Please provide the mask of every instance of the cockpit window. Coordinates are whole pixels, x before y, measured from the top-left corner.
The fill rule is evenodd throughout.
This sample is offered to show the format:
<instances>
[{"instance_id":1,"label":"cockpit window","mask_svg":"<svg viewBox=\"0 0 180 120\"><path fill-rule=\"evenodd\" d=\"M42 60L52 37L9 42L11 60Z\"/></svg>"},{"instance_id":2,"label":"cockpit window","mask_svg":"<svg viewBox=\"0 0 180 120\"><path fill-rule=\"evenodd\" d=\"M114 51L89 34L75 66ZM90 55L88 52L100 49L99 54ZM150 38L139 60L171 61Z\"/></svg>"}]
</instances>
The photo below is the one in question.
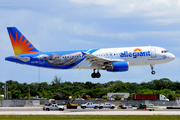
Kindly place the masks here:
<instances>
[{"instance_id":1,"label":"cockpit window","mask_svg":"<svg viewBox=\"0 0 180 120\"><path fill-rule=\"evenodd\" d=\"M167 53L169 51L164 50L160 51L163 53Z\"/></svg>"}]
</instances>

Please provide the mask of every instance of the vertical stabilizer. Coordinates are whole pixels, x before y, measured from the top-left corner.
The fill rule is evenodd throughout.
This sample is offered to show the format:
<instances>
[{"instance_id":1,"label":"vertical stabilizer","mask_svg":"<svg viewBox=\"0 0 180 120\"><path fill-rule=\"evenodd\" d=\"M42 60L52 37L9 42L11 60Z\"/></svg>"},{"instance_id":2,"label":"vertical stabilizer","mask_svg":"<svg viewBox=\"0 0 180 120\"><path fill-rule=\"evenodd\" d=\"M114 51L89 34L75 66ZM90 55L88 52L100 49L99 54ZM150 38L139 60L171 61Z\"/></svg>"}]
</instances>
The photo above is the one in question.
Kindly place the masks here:
<instances>
[{"instance_id":1,"label":"vertical stabilizer","mask_svg":"<svg viewBox=\"0 0 180 120\"><path fill-rule=\"evenodd\" d=\"M14 51L15 55L24 54L36 53L39 52L31 43L32 42L29 42L25 36L15 27L7 27L7 28L9 35Z\"/></svg>"}]
</instances>

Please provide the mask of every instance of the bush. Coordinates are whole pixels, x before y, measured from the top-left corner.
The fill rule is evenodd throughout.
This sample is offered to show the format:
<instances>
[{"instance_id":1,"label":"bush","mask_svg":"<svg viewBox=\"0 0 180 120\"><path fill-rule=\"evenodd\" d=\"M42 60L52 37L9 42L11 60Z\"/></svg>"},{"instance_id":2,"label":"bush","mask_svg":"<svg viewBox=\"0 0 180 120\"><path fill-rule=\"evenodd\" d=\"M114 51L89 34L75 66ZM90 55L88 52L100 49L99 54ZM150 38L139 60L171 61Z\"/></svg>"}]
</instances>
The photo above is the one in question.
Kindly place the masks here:
<instances>
[{"instance_id":1,"label":"bush","mask_svg":"<svg viewBox=\"0 0 180 120\"><path fill-rule=\"evenodd\" d=\"M105 95L101 97L104 99L107 99L107 95Z\"/></svg>"},{"instance_id":2,"label":"bush","mask_svg":"<svg viewBox=\"0 0 180 120\"><path fill-rule=\"evenodd\" d=\"M0 96L0 100L4 100L4 98Z\"/></svg>"},{"instance_id":3,"label":"bush","mask_svg":"<svg viewBox=\"0 0 180 120\"><path fill-rule=\"evenodd\" d=\"M118 95L117 94L114 98L116 99L114 100L121 100L122 96Z\"/></svg>"}]
</instances>

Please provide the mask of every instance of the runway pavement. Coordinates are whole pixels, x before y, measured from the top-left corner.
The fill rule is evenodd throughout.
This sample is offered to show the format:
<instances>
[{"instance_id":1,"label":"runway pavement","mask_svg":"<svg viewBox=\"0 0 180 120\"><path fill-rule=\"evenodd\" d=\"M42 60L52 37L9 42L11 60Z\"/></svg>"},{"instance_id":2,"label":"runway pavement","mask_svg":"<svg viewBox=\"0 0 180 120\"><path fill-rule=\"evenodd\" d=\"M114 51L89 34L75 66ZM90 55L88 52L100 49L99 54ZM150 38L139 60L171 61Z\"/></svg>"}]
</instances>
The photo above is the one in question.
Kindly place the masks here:
<instances>
[{"instance_id":1,"label":"runway pavement","mask_svg":"<svg viewBox=\"0 0 180 120\"><path fill-rule=\"evenodd\" d=\"M127 109L126 110L120 109L79 109L66 109L63 111L43 111L42 108L36 108L18 107L1 107L0 110L0 115L180 115L180 110L159 109L155 109L155 111L147 111L143 110Z\"/></svg>"}]
</instances>

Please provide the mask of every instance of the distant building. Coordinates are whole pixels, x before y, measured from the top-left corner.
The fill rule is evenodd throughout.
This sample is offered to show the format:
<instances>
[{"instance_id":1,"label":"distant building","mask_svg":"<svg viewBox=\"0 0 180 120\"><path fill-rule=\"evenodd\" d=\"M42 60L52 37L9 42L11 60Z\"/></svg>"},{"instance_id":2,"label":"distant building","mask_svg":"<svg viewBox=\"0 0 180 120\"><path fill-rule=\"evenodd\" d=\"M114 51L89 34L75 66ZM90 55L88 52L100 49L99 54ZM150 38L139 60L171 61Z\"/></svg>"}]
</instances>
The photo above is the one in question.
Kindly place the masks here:
<instances>
[{"instance_id":1,"label":"distant building","mask_svg":"<svg viewBox=\"0 0 180 120\"><path fill-rule=\"evenodd\" d=\"M126 99L128 98L130 94L128 93L107 93L107 99L110 100L111 100L112 95L114 98L114 96L118 95Z\"/></svg>"}]
</instances>

